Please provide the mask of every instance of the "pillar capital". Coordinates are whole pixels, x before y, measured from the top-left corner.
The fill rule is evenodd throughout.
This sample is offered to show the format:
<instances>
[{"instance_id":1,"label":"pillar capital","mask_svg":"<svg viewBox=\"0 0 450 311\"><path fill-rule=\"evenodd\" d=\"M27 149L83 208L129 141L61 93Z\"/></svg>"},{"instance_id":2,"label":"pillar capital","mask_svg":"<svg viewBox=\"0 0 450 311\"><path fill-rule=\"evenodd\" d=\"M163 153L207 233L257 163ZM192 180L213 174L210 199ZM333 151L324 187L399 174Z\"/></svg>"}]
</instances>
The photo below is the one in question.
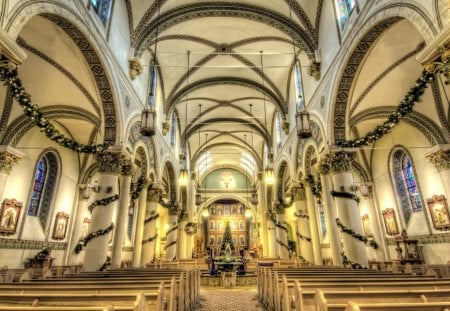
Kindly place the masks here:
<instances>
[{"instance_id":1,"label":"pillar capital","mask_svg":"<svg viewBox=\"0 0 450 311\"><path fill-rule=\"evenodd\" d=\"M121 165L121 175L124 176L131 176L136 167L132 162L130 158L126 157L125 157L122 162Z\"/></svg>"},{"instance_id":2,"label":"pillar capital","mask_svg":"<svg viewBox=\"0 0 450 311\"><path fill-rule=\"evenodd\" d=\"M329 174L331 169L330 164L330 158L329 154L324 154L326 155L322 156L316 166L316 170L319 174L324 175L325 175Z\"/></svg>"},{"instance_id":3,"label":"pillar capital","mask_svg":"<svg viewBox=\"0 0 450 311\"><path fill-rule=\"evenodd\" d=\"M356 157L356 151L352 149L342 149L340 150L332 150L324 157L324 161L329 167L329 171L333 173L348 172L352 170L352 164Z\"/></svg>"},{"instance_id":4,"label":"pillar capital","mask_svg":"<svg viewBox=\"0 0 450 311\"><path fill-rule=\"evenodd\" d=\"M147 192L147 202L159 202L163 192L164 187L160 184L161 183L155 182L148 187Z\"/></svg>"},{"instance_id":5,"label":"pillar capital","mask_svg":"<svg viewBox=\"0 0 450 311\"><path fill-rule=\"evenodd\" d=\"M304 184L301 182L294 182L291 189L293 196L294 201L305 201L306 199L306 190Z\"/></svg>"},{"instance_id":6,"label":"pillar capital","mask_svg":"<svg viewBox=\"0 0 450 311\"><path fill-rule=\"evenodd\" d=\"M131 167L132 169L130 158L128 155L123 152L121 146L114 146L109 148L106 151L96 154L96 160L99 165L99 173L103 173L123 174L127 171L122 172L122 166L129 167L131 175Z\"/></svg>"},{"instance_id":7,"label":"pillar capital","mask_svg":"<svg viewBox=\"0 0 450 311\"><path fill-rule=\"evenodd\" d=\"M450 170L450 144L445 144L447 145L437 145L433 147L430 151L426 153L426 157L428 161L432 163L436 168L439 171Z\"/></svg>"},{"instance_id":8,"label":"pillar capital","mask_svg":"<svg viewBox=\"0 0 450 311\"><path fill-rule=\"evenodd\" d=\"M25 154L9 146L0 146L0 173L6 174L10 173L14 165L18 163L23 157Z\"/></svg>"}]
</instances>

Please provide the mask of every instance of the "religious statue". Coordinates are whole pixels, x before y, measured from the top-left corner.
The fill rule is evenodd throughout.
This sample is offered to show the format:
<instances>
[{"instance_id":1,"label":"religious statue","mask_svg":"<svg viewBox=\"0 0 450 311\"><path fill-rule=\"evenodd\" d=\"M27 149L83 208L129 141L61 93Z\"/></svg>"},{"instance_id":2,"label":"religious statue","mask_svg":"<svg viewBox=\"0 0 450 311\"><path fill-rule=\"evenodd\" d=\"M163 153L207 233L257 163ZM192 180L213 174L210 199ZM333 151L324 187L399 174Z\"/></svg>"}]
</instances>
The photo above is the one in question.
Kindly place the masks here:
<instances>
[{"instance_id":1,"label":"religious statue","mask_svg":"<svg viewBox=\"0 0 450 311\"><path fill-rule=\"evenodd\" d=\"M232 259L231 258L231 248L229 243L227 243L225 249L225 254L226 260Z\"/></svg>"}]
</instances>

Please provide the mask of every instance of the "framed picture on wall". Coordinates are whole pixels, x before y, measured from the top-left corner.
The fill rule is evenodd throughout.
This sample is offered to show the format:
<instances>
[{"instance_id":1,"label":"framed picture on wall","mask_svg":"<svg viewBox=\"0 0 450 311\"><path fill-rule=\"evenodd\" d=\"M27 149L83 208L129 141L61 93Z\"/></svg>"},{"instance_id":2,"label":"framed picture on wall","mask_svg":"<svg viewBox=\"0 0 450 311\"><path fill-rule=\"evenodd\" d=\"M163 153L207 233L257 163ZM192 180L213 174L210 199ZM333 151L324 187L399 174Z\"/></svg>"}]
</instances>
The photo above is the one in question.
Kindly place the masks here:
<instances>
[{"instance_id":1,"label":"framed picture on wall","mask_svg":"<svg viewBox=\"0 0 450 311\"><path fill-rule=\"evenodd\" d=\"M398 235L399 231L395 214L395 210L392 208L387 208L382 212L384 220L387 235Z\"/></svg>"},{"instance_id":2,"label":"framed picture on wall","mask_svg":"<svg viewBox=\"0 0 450 311\"><path fill-rule=\"evenodd\" d=\"M444 195L435 195L431 198L427 199L427 204L429 208L434 227L436 229L442 229L450 227L450 222L449 211L447 201Z\"/></svg>"},{"instance_id":3,"label":"framed picture on wall","mask_svg":"<svg viewBox=\"0 0 450 311\"><path fill-rule=\"evenodd\" d=\"M67 227L69 218L69 215L63 212L58 212L56 215L56 219L55 219L53 231L52 238L58 240L64 239L66 236Z\"/></svg>"},{"instance_id":4,"label":"framed picture on wall","mask_svg":"<svg viewBox=\"0 0 450 311\"><path fill-rule=\"evenodd\" d=\"M362 226L363 224L364 235L367 237L373 237L373 235L370 228L369 216L366 214L365 214L361 216Z\"/></svg>"},{"instance_id":5,"label":"framed picture on wall","mask_svg":"<svg viewBox=\"0 0 450 311\"><path fill-rule=\"evenodd\" d=\"M23 204L19 202L14 199L4 199L1 205L0 216L0 233L12 234L16 232L17 225L20 214L21 209Z\"/></svg>"}]
</instances>

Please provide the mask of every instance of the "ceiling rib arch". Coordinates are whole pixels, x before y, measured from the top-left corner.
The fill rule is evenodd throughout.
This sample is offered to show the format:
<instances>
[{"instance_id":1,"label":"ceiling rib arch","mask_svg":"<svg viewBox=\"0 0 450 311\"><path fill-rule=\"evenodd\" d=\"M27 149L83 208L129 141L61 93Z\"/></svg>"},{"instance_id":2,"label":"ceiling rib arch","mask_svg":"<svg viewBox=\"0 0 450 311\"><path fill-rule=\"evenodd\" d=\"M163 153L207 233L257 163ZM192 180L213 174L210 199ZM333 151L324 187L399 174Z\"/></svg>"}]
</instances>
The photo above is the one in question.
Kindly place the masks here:
<instances>
[{"instance_id":1,"label":"ceiling rib arch","mask_svg":"<svg viewBox=\"0 0 450 311\"><path fill-rule=\"evenodd\" d=\"M199 3L184 5L168 11L160 15L159 18L149 22L146 28L141 30L141 33L135 33L134 47L135 49L135 56L140 57L147 49L150 45L150 43L156 36L157 29L159 33L169 28L180 23L199 18L208 17L230 17L247 19L256 21L273 27L285 33L289 38L293 38L294 42L309 54L312 59L314 51L317 49L317 44L314 39L314 34L309 32L299 25L283 15L268 9L252 5L239 3L211 2L203 2ZM147 24L147 20L142 20L143 24Z\"/></svg>"}]
</instances>

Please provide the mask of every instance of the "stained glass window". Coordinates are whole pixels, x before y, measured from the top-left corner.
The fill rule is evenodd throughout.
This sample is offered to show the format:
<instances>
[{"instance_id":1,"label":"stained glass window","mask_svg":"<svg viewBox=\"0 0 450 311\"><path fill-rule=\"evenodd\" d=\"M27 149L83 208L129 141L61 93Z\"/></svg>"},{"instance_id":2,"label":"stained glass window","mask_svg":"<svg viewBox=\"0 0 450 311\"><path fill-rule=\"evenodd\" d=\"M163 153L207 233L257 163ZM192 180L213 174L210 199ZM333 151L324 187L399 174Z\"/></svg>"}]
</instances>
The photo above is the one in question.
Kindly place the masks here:
<instances>
[{"instance_id":1,"label":"stained glass window","mask_svg":"<svg viewBox=\"0 0 450 311\"><path fill-rule=\"evenodd\" d=\"M341 30L343 30L347 21L349 17L356 5L356 0L335 0L335 4L337 19Z\"/></svg>"},{"instance_id":2,"label":"stained glass window","mask_svg":"<svg viewBox=\"0 0 450 311\"><path fill-rule=\"evenodd\" d=\"M277 113L275 117L275 132L276 142L275 142L277 149L281 148L281 124L280 115Z\"/></svg>"},{"instance_id":3,"label":"stained glass window","mask_svg":"<svg viewBox=\"0 0 450 311\"><path fill-rule=\"evenodd\" d=\"M157 73L155 64L153 60L152 60L150 64L149 77L149 92L148 105L153 108L155 107L156 88L157 82Z\"/></svg>"},{"instance_id":4,"label":"stained glass window","mask_svg":"<svg viewBox=\"0 0 450 311\"><path fill-rule=\"evenodd\" d=\"M398 203L404 219L407 225L413 212L417 212L423 210L423 205L416 179L413 164L408 154L403 150L400 149L395 151L392 158L393 164L393 179L397 196Z\"/></svg>"},{"instance_id":5,"label":"stained glass window","mask_svg":"<svg viewBox=\"0 0 450 311\"><path fill-rule=\"evenodd\" d=\"M52 152L47 152L40 158L36 164L34 176L33 185L31 192L28 210L27 214L30 216L37 216L43 228L47 227L46 226L52 203L59 174L57 155Z\"/></svg>"},{"instance_id":6,"label":"stained glass window","mask_svg":"<svg viewBox=\"0 0 450 311\"><path fill-rule=\"evenodd\" d=\"M92 6L104 25L107 25L108 22L110 17L112 5L113 0L90 0L90 2Z\"/></svg>"},{"instance_id":7,"label":"stained glass window","mask_svg":"<svg viewBox=\"0 0 450 311\"><path fill-rule=\"evenodd\" d=\"M170 142L172 147L175 147L176 139L176 133L177 123L177 119L175 114L172 114L172 125L171 129Z\"/></svg>"},{"instance_id":8,"label":"stained glass window","mask_svg":"<svg viewBox=\"0 0 450 311\"><path fill-rule=\"evenodd\" d=\"M38 212L39 207L45 183L47 170L47 164L44 158L43 158L37 162L35 176L32 190L30 202L28 210L28 215L32 216L36 216Z\"/></svg>"},{"instance_id":9,"label":"stained glass window","mask_svg":"<svg viewBox=\"0 0 450 311\"><path fill-rule=\"evenodd\" d=\"M302 81L302 76L301 71L300 64L297 60L294 70L294 76L296 95L296 100L297 112L300 108L304 107L304 95Z\"/></svg>"}]
</instances>

